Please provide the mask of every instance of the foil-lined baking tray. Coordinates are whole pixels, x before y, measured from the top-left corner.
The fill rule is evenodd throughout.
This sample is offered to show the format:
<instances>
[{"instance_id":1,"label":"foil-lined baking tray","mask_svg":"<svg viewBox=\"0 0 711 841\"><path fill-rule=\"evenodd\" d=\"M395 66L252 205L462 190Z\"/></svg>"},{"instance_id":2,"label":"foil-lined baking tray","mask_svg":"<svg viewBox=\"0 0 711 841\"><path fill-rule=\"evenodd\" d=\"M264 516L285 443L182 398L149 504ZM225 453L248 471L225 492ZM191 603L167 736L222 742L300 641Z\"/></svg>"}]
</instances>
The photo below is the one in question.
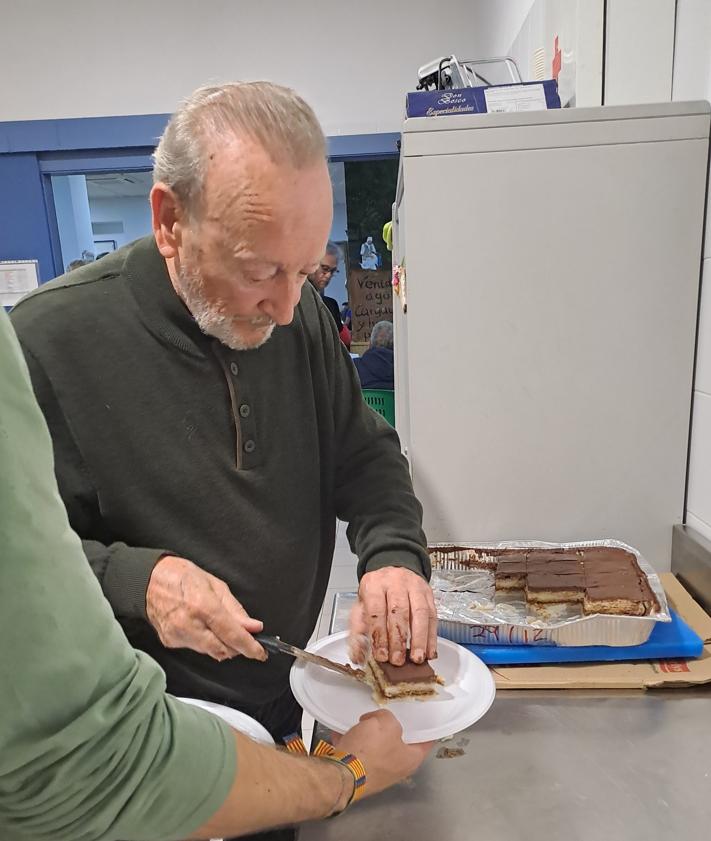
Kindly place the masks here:
<instances>
[{"instance_id":1,"label":"foil-lined baking tray","mask_svg":"<svg viewBox=\"0 0 711 841\"><path fill-rule=\"evenodd\" d=\"M643 644L649 637L657 622L671 622L666 596L657 573L636 549L618 540L607 539L562 543L551 543L539 541L507 541L495 543L470 542L429 544L432 567L432 586L437 607L440 635L453 641L466 644L516 644L574 646L633 646ZM536 606L527 604L523 593L504 593L495 591L494 570L473 568L467 565L470 550L492 550L506 548L577 549L586 547L615 547L633 553L657 600L658 609L645 616L611 615L585 615L580 604L551 604Z\"/></svg>"}]
</instances>

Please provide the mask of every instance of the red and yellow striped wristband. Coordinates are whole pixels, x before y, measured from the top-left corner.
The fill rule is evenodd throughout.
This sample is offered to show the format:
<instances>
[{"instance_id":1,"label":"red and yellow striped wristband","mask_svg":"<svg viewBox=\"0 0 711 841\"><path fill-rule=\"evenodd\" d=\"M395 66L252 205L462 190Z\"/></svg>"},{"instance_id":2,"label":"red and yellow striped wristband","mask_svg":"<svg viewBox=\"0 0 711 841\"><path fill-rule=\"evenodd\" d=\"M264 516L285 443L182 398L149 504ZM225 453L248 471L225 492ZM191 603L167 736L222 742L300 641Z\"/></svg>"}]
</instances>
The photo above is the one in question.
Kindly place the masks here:
<instances>
[{"instance_id":1,"label":"red and yellow striped wristband","mask_svg":"<svg viewBox=\"0 0 711 841\"><path fill-rule=\"evenodd\" d=\"M354 778L354 790L344 809L361 798L365 794L366 778L366 772L363 763L353 754L336 751L332 744L320 739L313 751L312 756L336 762L346 767L352 774ZM293 753L307 755L307 751L302 739L295 734L284 739L287 750Z\"/></svg>"},{"instance_id":2,"label":"red and yellow striped wristband","mask_svg":"<svg viewBox=\"0 0 711 841\"><path fill-rule=\"evenodd\" d=\"M313 751L312 755L338 762L346 767L353 775L355 783L353 793L346 806L347 807L361 798L365 794L366 778L366 774L364 765L357 757L352 754L337 751L327 742L320 740Z\"/></svg>"}]
</instances>

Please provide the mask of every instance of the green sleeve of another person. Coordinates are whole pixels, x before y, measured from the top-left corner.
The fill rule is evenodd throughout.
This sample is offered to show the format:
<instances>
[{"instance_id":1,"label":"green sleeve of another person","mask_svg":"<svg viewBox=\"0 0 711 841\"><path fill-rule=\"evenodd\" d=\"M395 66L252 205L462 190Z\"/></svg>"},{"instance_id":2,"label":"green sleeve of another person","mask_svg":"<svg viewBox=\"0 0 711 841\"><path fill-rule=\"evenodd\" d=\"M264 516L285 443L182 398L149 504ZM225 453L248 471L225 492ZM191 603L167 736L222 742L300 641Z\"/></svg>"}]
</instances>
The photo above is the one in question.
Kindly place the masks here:
<instances>
[{"instance_id":1,"label":"green sleeve of another person","mask_svg":"<svg viewBox=\"0 0 711 841\"><path fill-rule=\"evenodd\" d=\"M56 486L50 437L32 391L27 369L7 316L0 310L0 837L4 841L92 841L96 839L175 839L188 837L222 806L237 773L234 740L229 728L215 717L166 696L164 673L151 659L130 647L83 554L81 543L70 527Z\"/></svg>"}]
</instances>

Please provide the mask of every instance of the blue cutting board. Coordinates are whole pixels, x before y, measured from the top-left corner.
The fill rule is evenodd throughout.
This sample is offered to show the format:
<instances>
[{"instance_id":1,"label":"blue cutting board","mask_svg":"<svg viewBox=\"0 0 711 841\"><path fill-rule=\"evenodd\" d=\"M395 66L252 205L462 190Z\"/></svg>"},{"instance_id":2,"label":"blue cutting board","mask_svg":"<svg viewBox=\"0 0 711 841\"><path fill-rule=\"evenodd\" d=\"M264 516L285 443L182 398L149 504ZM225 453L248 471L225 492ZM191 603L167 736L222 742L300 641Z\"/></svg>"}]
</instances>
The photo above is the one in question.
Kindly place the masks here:
<instances>
[{"instance_id":1,"label":"blue cutting board","mask_svg":"<svg viewBox=\"0 0 711 841\"><path fill-rule=\"evenodd\" d=\"M464 645L488 665L526 665L552 663L618 661L657 660L700 657L703 649L703 641L675 612L671 611L672 622L659 622L643 645L629 647L585 646L570 647L525 645Z\"/></svg>"}]
</instances>

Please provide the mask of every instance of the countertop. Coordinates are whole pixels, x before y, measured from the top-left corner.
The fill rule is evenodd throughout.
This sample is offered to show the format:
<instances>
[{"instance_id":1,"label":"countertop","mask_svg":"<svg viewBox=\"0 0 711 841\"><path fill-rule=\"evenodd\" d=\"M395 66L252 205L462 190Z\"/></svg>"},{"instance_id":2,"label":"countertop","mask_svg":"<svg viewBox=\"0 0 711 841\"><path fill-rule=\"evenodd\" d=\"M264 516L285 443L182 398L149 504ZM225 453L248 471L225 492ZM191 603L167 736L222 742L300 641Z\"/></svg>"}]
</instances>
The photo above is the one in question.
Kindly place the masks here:
<instances>
[{"instance_id":1,"label":"countertop","mask_svg":"<svg viewBox=\"0 0 711 841\"><path fill-rule=\"evenodd\" d=\"M641 691L586 691L552 690L500 691L489 714L470 728L438 746L413 779L356 806L337 819L302 827L299 841L525 841L653 841L664 838L686 840L707 837L711 820L711 686L706 688ZM347 598L334 611L333 630L339 630L346 613ZM441 747L454 748L458 755L451 758L437 757Z\"/></svg>"}]
</instances>

